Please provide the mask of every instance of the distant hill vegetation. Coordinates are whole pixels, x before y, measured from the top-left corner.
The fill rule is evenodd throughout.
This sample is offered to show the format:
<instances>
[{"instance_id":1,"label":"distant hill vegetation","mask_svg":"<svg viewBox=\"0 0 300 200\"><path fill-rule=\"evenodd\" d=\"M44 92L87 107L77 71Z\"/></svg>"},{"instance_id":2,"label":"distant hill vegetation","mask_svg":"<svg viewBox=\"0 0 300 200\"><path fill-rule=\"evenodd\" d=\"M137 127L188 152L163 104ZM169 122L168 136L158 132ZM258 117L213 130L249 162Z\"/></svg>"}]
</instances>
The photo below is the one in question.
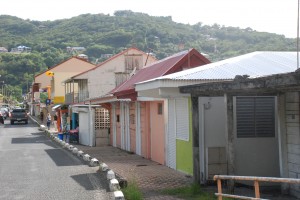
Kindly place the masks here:
<instances>
[{"instance_id":1,"label":"distant hill vegetation","mask_svg":"<svg viewBox=\"0 0 300 200\"><path fill-rule=\"evenodd\" d=\"M91 62L99 62L106 58L106 55L118 53L125 48L134 46L146 52L150 52L160 59L185 49L194 48L204 54L212 61L216 61L254 51L296 51L296 39L285 38L284 36L271 33L262 32L258 32L250 28L242 29L235 27L226 27L221 25L215 24L211 26L204 25L200 22L194 25L173 22L171 17L157 17L142 13L138 13L127 10L123 11L116 11L113 16L101 14L85 14L68 19L49 21L37 21L25 20L12 16L4 15L0 15L0 47L5 47L8 51L21 45L31 48L31 53L26 55L6 53L0 53L0 74L4 76L0 79L11 85L21 88L23 92L27 90L28 84L33 78L33 74L52 66L75 54L82 53L86 54ZM67 51L67 47L84 47L84 51ZM18 70L18 74L14 73Z\"/></svg>"}]
</instances>

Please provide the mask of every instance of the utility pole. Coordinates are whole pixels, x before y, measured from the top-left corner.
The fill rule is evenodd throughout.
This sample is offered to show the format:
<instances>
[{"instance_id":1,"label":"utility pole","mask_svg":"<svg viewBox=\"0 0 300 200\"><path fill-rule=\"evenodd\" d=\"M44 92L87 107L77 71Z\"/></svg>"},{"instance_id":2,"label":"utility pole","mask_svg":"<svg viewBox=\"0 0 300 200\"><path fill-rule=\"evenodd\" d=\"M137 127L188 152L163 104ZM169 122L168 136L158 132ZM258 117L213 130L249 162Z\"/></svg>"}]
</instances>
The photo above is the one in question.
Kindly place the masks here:
<instances>
[{"instance_id":1,"label":"utility pole","mask_svg":"<svg viewBox=\"0 0 300 200\"><path fill-rule=\"evenodd\" d=\"M299 69L299 0L298 1L298 5L297 20L297 69Z\"/></svg>"}]
</instances>

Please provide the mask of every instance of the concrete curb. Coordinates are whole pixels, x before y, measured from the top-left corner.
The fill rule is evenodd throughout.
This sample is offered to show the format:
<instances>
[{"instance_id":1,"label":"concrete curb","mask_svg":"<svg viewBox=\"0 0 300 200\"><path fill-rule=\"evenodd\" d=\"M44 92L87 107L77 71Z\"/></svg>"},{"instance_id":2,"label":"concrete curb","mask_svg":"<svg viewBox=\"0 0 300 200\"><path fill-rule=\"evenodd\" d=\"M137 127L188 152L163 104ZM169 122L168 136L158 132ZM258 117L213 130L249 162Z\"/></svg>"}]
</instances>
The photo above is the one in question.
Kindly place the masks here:
<instances>
[{"instance_id":1,"label":"concrete curb","mask_svg":"<svg viewBox=\"0 0 300 200\"><path fill-rule=\"evenodd\" d=\"M39 129L40 131L44 131L46 135L47 136L58 144L63 148L68 150L73 154L85 161L89 167L99 167L99 172L102 173L106 173L107 180L110 191L113 192L114 198L116 200L125 200L124 194L121 190L121 188L127 187L127 180L116 174L104 163L98 162L100 161L96 158L92 158L90 155L86 154L81 150L60 139L53 133L46 129L46 127L30 116L31 121L32 120L39 125Z\"/></svg>"}]
</instances>

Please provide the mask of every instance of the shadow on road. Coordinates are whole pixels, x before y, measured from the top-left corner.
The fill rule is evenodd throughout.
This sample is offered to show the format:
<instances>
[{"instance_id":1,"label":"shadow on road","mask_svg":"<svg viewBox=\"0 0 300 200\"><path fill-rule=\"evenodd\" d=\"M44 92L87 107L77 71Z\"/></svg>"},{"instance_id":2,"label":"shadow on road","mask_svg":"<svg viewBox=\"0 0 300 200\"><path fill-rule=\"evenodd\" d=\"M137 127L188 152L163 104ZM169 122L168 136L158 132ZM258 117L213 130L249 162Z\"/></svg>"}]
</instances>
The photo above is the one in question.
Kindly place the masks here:
<instances>
[{"instance_id":1,"label":"shadow on road","mask_svg":"<svg viewBox=\"0 0 300 200\"><path fill-rule=\"evenodd\" d=\"M35 124L31 123L25 124L21 122L17 123L16 121L14 125L8 124L10 123L5 123L4 126L4 128L18 128L33 127L39 127Z\"/></svg>"},{"instance_id":2,"label":"shadow on road","mask_svg":"<svg viewBox=\"0 0 300 200\"><path fill-rule=\"evenodd\" d=\"M55 148L58 146L55 146L53 142L51 140L47 140L45 136L41 135L40 136L34 137L24 137L12 138L11 143L12 144L44 144L51 147ZM37 133L32 133L35 134Z\"/></svg>"},{"instance_id":3,"label":"shadow on road","mask_svg":"<svg viewBox=\"0 0 300 200\"><path fill-rule=\"evenodd\" d=\"M107 191L105 192L110 192L107 182L105 182L106 178L107 177L105 177L99 173L92 173L88 174L83 174L71 176L71 178L75 180L78 184L87 190L97 190L102 189Z\"/></svg>"},{"instance_id":4,"label":"shadow on road","mask_svg":"<svg viewBox=\"0 0 300 200\"><path fill-rule=\"evenodd\" d=\"M79 161L79 160L69 155L61 149L45 149L46 152L55 163L58 166L72 166L83 165L83 163Z\"/></svg>"}]
</instances>

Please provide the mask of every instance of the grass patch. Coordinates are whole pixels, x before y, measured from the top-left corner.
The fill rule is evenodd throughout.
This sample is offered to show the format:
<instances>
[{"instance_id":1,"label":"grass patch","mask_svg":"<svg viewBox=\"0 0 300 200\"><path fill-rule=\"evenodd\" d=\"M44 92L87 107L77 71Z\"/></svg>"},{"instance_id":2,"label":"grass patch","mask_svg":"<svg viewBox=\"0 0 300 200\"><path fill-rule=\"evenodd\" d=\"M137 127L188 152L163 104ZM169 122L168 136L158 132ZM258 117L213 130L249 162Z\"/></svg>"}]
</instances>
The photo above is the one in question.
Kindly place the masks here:
<instances>
[{"instance_id":1,"label":"grass patch","mask_svg":"<svg viewBox=\"0 0 300 200\"><path fill-rule=\"evenodd\" d=\"M192 200L212 200L217 199L215 195L211 193L203 191L200 186L199 184L192 184L192 185L185 187L171 189L167 189L162 191L164 194L176 196L183 199Z\"/></svg>"},{"instance_id":2,"label":"grass patch","mask_svg":"<svg viewBox=\"0 0 300 200\"><path fill-rule=\"evenodd\" d=\"M135 182L137 181L129 181L127 187L122 189L122 191L126 200L142 200L143 198L143 196L141 191L138 186L139 185Z\"/></svg>"}]
</instances>

